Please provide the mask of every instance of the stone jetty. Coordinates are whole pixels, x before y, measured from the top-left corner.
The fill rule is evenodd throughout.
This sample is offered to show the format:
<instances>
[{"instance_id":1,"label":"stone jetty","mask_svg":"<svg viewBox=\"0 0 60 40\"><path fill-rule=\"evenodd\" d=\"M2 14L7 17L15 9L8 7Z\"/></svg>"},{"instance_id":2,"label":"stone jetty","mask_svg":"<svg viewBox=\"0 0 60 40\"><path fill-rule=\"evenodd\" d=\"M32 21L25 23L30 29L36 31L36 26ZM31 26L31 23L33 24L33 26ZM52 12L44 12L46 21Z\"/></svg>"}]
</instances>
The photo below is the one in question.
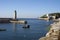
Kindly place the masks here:
<instances>
[{"instance_id":1,"label":"stone jetty","mask_svg":"<svg viewBox=\"0 0 60 40\"><path fill-rule=\"evenodd\" d=\"M46 36L39 39L40 40L60 40L60 21L58 22L53 22L55 23L51 24L51 27L49 31L46 35Z\"/></svg>"},{"instance_id":2,"label":"stone jetty","mask_svg":"<svg viewBox=\"0 0 60 40\"><path fill-rule=\"evenodd\" d=\"M0 23L12 23L9 21L14 19L10 18L0 18Z\"/></svg>"},{"instance_id":3,"label":"stone jetty","mask_svg":"<svg viewBox=\"0 0 60 40\"><path fill-rule=\"evenodd\" d=\"M0 23L17 23L24 24L28 21L22 20L18 20L17 17L17 11L15 9L14 14L14 18L0 18Z\"/></svg>"}]
</instances>

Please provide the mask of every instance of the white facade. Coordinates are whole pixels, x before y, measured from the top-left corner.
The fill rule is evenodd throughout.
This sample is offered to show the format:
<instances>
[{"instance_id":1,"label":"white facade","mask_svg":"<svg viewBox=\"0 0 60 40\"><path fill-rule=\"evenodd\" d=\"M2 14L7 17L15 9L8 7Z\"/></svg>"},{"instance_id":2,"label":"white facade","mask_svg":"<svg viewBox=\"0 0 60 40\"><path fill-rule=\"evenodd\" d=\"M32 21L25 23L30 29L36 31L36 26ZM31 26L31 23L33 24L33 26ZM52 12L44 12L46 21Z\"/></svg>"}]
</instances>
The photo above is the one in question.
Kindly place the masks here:
<instances>
[{"instance_id":1,"label":"white facade","mask_svg":"<svg viewBox=\"0 0 60 40\"><path fill-rule=\"evenodd\" d=\"M49 15L50 14L45 15L48 17Z\"/></svg>"},{"instance_id":2,"label":"white facade","mask_svg":"<svg viewBox=\"0 0 60 40\"><path fill-rule=\"evenodd\" d=\"M52 18L55 19L56 17L55 16L51 16L48 14L45 15L49 18L48 19Z\"/></svg>"}]
</instances>

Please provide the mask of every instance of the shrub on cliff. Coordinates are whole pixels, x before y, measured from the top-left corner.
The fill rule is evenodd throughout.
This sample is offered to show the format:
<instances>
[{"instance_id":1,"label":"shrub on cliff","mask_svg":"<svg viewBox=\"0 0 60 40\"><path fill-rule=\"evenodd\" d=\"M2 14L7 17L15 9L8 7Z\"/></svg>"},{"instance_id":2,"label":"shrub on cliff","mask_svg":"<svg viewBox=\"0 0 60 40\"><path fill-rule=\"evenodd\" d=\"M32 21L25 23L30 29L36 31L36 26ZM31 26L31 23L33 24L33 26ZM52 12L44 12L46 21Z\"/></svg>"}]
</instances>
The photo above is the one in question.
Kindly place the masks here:
<instances>
[{"instance_id":1,"label":"shrub on cliff","mask_svg":"<svg viewBox=\"0 0 60 40\"><path fill-rule=\"evenodd\" d=\"M46 14L40 17L41 18L47 18Z\"/></svg>"}]
</instances>

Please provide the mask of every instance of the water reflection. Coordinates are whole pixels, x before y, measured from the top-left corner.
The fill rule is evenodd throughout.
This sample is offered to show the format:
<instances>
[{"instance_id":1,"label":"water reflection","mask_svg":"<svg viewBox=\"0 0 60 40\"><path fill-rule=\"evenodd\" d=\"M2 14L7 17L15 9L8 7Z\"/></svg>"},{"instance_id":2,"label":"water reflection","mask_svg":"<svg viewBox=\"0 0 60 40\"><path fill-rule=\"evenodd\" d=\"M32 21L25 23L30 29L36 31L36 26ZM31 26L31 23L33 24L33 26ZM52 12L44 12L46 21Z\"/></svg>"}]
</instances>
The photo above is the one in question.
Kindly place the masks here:
<instances>
[{"instance_id":1,"label":"water reflection","mask_svg":"<svg viewBox=\"0 0 60 40\"><path fill-rule=\"evenodd\" d=\"M23 27L22 34L20 33L21 31L18 30L18 26L17 25L19 24L13 23L13 40L18 40L16 39L21 40L19 39L25 40L27 38L27 34L26 34L28 30L29 29L24 29ZM18 31L19 31L19 32L18 32Z\"/></svg>"},{"instance_id":2,"label":"water reflection","mask_svg":"<svg viewBox=\"0 0 60 40\"><path fill-rule=\"evenodd\" d=\"M17 24L15 23L13 23L13 40L16 40L17 36Z\"/></svg>"},{"instance_id":3,"label":"water reflection","mask_svg":"<svg viewBox=\"0 0 60 40\"><path fill-rule=\"evenodd\" d=\"M16 32L17 30L17 24L15 23L13 23L13 32Z\"/></svg>"}]
</instances>

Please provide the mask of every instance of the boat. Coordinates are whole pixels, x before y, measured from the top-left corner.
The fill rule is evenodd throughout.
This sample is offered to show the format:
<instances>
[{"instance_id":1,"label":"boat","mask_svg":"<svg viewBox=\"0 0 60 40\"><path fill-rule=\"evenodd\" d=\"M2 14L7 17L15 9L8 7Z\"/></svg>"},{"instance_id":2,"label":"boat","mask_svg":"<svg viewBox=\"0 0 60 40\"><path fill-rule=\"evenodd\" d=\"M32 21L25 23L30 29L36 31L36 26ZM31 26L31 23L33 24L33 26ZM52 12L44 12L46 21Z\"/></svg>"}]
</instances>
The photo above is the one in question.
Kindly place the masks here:
<instances>
[{"instance_id":1,"label":"boat","mask_svg":"<svg viewBox=\"0 0 60 40\"><path fill-rule=\"evenodd\" d=\"M30 28L30 25L25 25L21 28Z\"/></svg>"},{"instance_id":2,"label":"boat","mask_svg":"<svg viewBox=\"0 0 60 40\"><path fill-rule=\"evenodd\" d=\"M2 28L0 28L0 31L6 31L6 29Z\"/></svg>"}]
</instances>

